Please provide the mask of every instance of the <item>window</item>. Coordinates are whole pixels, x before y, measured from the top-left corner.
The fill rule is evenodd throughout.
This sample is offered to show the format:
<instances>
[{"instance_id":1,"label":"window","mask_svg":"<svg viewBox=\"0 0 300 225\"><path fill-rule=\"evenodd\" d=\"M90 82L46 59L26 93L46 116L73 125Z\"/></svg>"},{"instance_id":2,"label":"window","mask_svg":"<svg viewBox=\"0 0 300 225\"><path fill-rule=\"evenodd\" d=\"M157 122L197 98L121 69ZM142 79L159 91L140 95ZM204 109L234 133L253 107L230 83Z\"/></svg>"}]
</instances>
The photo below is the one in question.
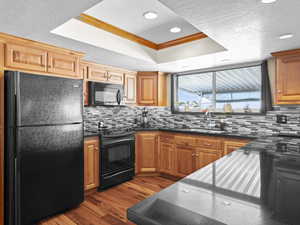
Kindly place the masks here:
<instances>
[{"instance_id":1,"label":"window","mask_svg":"<svg viewBox=\"0 0 300 225\"><path fill-rule=\"evenodd\" d=\"M173 76L173 95L172 108L173 112L205 112L209 110L214 112L225 113L259 113L264 112L264 107L265 101L263 93L263 70L262 65L256 65L247 67L222 70L216 70L211 72L207 72L187 74L179 74Z\"/></svg>"}]
</instances>

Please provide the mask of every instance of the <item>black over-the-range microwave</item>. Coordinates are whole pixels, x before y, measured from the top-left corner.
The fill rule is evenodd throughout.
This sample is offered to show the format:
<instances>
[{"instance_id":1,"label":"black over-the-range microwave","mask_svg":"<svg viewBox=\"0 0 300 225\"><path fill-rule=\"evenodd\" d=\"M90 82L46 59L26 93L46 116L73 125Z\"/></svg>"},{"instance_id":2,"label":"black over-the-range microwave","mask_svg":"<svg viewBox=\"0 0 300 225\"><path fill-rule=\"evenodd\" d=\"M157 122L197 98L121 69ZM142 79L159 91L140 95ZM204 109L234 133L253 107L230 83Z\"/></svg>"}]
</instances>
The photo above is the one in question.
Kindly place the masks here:
<instances>
[{"instance_id":1,"label":"black over-the-range microwave","mask_svg":"<svg viewBox=\"0 0 300 225\"><path fill-rule=\"evenodd\" d=\"M96 106L111 106L124 105L123 96L124 93L123 86L118 84L114 84L95 82L90 82L88 83L89 91L89 105Z\"/></svg>"}]
</instances>

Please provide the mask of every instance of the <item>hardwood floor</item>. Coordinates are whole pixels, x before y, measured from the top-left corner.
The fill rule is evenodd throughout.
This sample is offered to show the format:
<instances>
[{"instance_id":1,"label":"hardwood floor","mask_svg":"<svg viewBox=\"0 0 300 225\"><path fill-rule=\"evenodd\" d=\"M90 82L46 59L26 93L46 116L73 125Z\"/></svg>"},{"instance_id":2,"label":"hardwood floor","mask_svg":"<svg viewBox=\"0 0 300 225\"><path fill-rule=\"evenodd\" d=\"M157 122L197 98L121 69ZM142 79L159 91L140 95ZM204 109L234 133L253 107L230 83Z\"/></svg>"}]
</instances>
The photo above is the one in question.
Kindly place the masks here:
<instances>
[{"instance_id":1,"label":"hardwood floor","mask_svg":"<svg viewBox=\"0 0 300 225\"><path fill-rule=\"evenodd\" d=\"M174 183L174 181L160 177L136 177L135 179L102 192L95 192L87 195L84 202L78 207L62 214L44 220L39 223L39 225L124 225L128 224L133 225L130 221L127 221L126 212L127 209L140 201L156 193Z\"/></svg>"}]
</instances>

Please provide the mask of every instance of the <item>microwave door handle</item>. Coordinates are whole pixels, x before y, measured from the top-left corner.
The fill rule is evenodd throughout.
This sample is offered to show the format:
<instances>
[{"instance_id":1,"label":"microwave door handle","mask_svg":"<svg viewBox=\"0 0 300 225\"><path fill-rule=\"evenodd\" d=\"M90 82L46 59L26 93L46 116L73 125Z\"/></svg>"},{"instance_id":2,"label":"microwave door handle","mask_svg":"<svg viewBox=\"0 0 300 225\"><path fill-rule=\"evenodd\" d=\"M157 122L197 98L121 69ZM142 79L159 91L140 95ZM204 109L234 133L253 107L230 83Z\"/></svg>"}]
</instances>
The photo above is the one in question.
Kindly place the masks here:
<instances>
[{"instance_id":1,"label":"microwave door handle","mask_svg":"<svg viewBox=\"0 0 300 225\"><path fill-rule=\"evenodd\" d=\"M120 106L121 100L121 93L119 89L117 92L116 98L118 106L119 104Z\"/></svg>"}]
</instances>

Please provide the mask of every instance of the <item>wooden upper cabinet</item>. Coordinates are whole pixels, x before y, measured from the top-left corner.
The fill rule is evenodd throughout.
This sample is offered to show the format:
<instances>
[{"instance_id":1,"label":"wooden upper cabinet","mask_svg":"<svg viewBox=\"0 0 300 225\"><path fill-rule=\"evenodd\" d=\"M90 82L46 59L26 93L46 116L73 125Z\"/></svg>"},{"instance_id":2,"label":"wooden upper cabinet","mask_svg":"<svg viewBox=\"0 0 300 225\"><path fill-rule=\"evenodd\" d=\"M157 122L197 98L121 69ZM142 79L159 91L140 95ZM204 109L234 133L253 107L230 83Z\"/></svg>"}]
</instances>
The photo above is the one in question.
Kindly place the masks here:
<instances>
[{"instance_id":1,"label":"wooden upper cabinet","mask_svg":"<svg viewBox=\"0 0 300 225\"><path fill-rule=\"evenodd\" d=\"M138 132L136 135L136 172L138 173L157 172L158 164L158 153L157 149L158 141L158 133L156 132Z\"/></svg>"},{"instance_id":2,"label":"wooden upper cabinet","mask_svg":"<svg viewBox=\"0 0 300 225\"><path fill-rule=\"evenodd\" d=\"M224 143L224 155L230 154L232 152L246 145L249 141L250 140L244 140L232 139L228 139L230 140L225 140Z\"/></svg>"},{"instance_id":3,"label":"wooden upper cabinet","mask_svg":"<svg viewBox=\"0 0 300 225\"><path fill-rule=\"evenodd\" d=\"M99 175L100 177L99 168L99 156L100 158L99 151L99 141L98 137L92 137L90 138L86 138L84 141L84 189L87 190L95 188L99 186Z\"/></svg>"},{"instance_id":4,"label":"wooden upper cabinet","mask_svg":"<svg viewBox=\"0 0 300 225\"><path fill-rule=\"evenodd\" d=\"M184 177L190 174L195 171L195 150L192 148L190 148L182 146L176 146L176 150L177 160L176 164L177 168L177 175L181 177Z\"/></svg>"},{"instance_id":5,"label":"wooden upper cabinet","mask_svg":"<svg viewBox=\"0 0 300 225\"><path fill-rule=\"evenodd\" d=\"M108 71L107 74L107 82L116 84L120 84L123 85L124 74L122 72L116 71Z\"/></svg>"},{"instance_id":6,"label":"wooden upper cabinet","mask_svg":"<svg viewBox=\"0 0 300 225\"><path fill-rule=\"evenodd\" d=\"M158 90L158 77L156 72L142 72L144 73L139 72L138 75L138 83L137 87L138 97L138 104L141 105L148 105L153 106L157 105L158 101L158 94L157 96Z\"/></svg>"},{"instance_id":7,"label":"wooden upper cabinet","mask_svg":"<svg viewBox=\"0 0 300 225\"><path fill-rule=\"evenodd\" d=\"M276 104L300 104L300 49L296 49L298 50L293 50L274 53L271 54L276 57Z\"/></svg>"},{"instance_id":8,"label":"wooden upper cabinet","mask_svg":"<svg viewBox=\"0 0 300 225\"><path fill-rule=\"evenodd\" d=\"M125 103L130 104L135 104L136 102L136 74L125 73L124 76L124 89Z\"/></svg>"},{"instance_id":9,"label":"wooden upper cabinet","mask_svg":"<svg viewBox=\"0 0 300 225\"><path fill-rule=\"evenodd\" d=\"M93 64L89 64L88 70L88 74L87 79L91 81L102 82L107 82L108 76L108 74L106 68L101 65Z\"/></svg>"},{"instance_id":10,"label":"wooden upper cabinet","mask_svg":"<svg viewBox=\"0 0 300 225\"><path fill-rule=\"evenodd\" d=\"M48 72L55 74L63 74L63 75L72 77L77 78L82 78L79 69L79 57L75 55L71 55L60 53L49 52L48 55Z\"/></svg>"},{"instance_id":11,"label":"wooden upper cabinet","mask_svg":"<svg viewBox=\"0 0 300 225\"><path fill-rule=\"evenodd\" d=\"M14 69L20 69L32 71L43 72L47 72L47 51L29 46L25 46L14 44L7 43L5 47L5 67L6 67Z\"/></svg>"},{"instance_id":12,"label":"wooden upper cabinet","mask_svg":"<svg viewBox=\"0 0 300 225\"><path fill-rule=\"evenodd\" d=\"M167 104L167 88L166 75L162 73L156 72L138 72L137 81L137 101L138 105L149 106L166 106Z\"/></svg>"}]
</instances>

